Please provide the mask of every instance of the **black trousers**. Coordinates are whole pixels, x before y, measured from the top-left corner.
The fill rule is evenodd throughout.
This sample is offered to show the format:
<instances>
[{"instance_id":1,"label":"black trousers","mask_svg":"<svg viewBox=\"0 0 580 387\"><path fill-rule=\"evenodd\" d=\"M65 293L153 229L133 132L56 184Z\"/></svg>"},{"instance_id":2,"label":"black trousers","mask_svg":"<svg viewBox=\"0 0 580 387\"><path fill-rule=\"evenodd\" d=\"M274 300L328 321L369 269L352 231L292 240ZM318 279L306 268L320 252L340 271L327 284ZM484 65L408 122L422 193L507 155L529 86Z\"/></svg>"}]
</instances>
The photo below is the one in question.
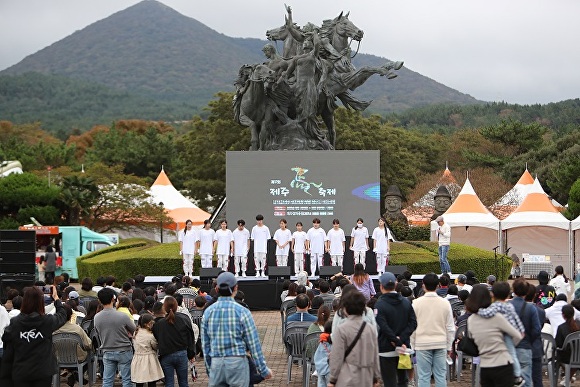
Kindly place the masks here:
<instances>
[{"instance_id":1,"label":"black trousers","mask_svg":"<svg viewBox=\"0 0 580 387\"><path fill-rule=\"evenodd\" d=\"M20 380L14 381L14 386L23 387L51 387L52 383L52 377L46 377L44 378L43 378L31 381L22 381Z\"/></svg>"},{"instance_id":2,"label":"black trousers","mask_svg":"<svg viewBox=\"0 0 580 387\"><path fill-rule=\"evenodd\" d=\"M513 387L514 383L514 379L513 368L512 364L507 364L507 365L495 367L481 367L481 387Z\"/></svg>"},{"instance_id":3,"label":"black trousers","mask_svg":"<svg viewBox=\"0 0 580 387\"><path fill-rule=\"evenodd\" d=\"M383 381L385 387L396 387L394 386L407 387L407 370L398 369L398 365L399 357L379 357L381 374Z\"/></svg>"}]
</instances>

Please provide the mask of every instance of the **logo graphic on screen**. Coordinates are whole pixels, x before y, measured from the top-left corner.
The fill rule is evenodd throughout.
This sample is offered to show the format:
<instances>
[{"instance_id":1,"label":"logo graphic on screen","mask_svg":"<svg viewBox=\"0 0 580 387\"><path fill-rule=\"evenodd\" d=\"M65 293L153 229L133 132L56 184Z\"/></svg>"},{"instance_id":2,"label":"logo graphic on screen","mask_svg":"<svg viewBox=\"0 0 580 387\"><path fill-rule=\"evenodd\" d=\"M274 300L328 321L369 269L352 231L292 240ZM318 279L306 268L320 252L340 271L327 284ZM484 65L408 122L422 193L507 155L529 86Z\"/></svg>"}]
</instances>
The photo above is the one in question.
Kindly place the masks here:
<instances>
[{"instance_id":1,"label":"logo graphic on screen","mask_svg":"<svg viewBox=\"0 0 580 387\"><path fill-rule=\"evenodd\" d=\"M362 199L371 201L376 202L380 202L380 186L379 182L375 182L357 187L352 190L352 195Z\"/></svg>"},{"instance_id":2,"label":"logo graphic on screen","mask_svg":"<svg viewBox=\"0 0 580 387\"><path fill-rule=\"evenodd\" d=\"M309 170L305 168L299 167L295 167L290 169L295 173L294 179L290 182L290 187L300 190L311 196L310 188L315 187L314 191L318 190L318 196L336 195L336 188L324 188L322 180L320 183L310 182L306 180L306 174Z\"/></svg>"}]
</instances>

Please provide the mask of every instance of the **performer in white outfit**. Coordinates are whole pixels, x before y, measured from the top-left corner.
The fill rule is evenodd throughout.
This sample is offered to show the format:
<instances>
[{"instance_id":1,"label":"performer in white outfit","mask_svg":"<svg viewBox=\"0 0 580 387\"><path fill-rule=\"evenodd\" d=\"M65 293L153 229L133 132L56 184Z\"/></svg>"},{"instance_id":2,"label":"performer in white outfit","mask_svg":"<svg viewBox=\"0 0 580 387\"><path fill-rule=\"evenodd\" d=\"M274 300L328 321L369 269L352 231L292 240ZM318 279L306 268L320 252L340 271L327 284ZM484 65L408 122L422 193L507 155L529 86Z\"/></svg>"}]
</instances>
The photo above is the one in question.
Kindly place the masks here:
<instances>
[{"instance_id":1,"label":"performer in white outfit","mask_svg":"<svg viewBox=\"0 0 580 387\"><path fill-rule=\"evenodd\" d=\"M251 238L254 242L254 259L256 267L256 277L266 277L265 268L266 268L267 250L267 243L271 236L270 232L268 227L263 224L264 216L260 214L256 216L257 225L252 228Z\"/></svg>"},{"instance_id":2,"label":"performer in white outfit","mask_svg":"<svg viewBox=\"0 0 580 387\"><path fill-rule=\"evenodd\" d=\"M213 266L212 261L214 250L213 246L215 234L215 231L211 227L211 221L208 219L204 221L204 228L199 231L198 236L198 251L200 255L201 259L201 268L210 268Z\"/></svg>"},{"instance_id":3,"label":"performer in white outfit","mask_svg":"<svg viewBox=\"0 0 580 387\"><path fill-rule=\"evenodd\" d=\"M293 233L292 238L292 250L294 257L294 272L296 276L299 273L304 270L304 255L306 251L306 232L303 231L303 224L300 222L296 222L296 228L297 230Z\"/></svg>"},{"instance_id":4,"label":"performer in white outfit","mask_svg":"<svg viewBox=\"0 0 580 387\"><path fill-rule=\"evenodd\" d=\"M246 277L247 261L247 256L250 246L250 233L245 227L245 221L241 218L237 223L238 227L232 232L233 236L234 244L234 256L235 276L237 277L241 271L243 277Z\"/></svg>"},{"instance_id":5,"label":"performer in white outfit","mask_svg":"<svg viewBox=\"0 0 580 387\"><path fill-rule=\"evenodd\" d=\"M377 267L377 271L379 276L384 273L389 262L390 242L393 238L386 224L386 220L383 218L379 218L378 223L378 227L375 228L372 235L373 241L373 250L376 255Z\"/></svg>"},{"instance_id":6,"label":"performer in white outfit","mask_svg":"<svg viewBox=\"0 0 580 387\"><path fill-rule=\"evenodd\" d=\"M288 222L284 219L280 219L280 229L276 230L273 238L276 243L276 258L277 266L288 266L288 257L292 235L291 231L286 228Z\"/></svg>"},{"instance_id":7,"label":"performer in white outfit","mask_svg":"<svg viewBox=\"0 0 580 387\"><path fill-rule=\"evenodd\" d=\"M324 230L320 226L321 221L317 218L313 218L313 226L307 233L306 237L308 249L310 253L311 272L311 276L315 275L316 268L318 263L318 267L323 266L323 259L324 255L326 234Z\"/></svg>"},{"instance_id":8,"label":"performer in white outfit","mask_svg":"<svg viewBox=\"0 0 580 387\"><path fill-rule=\"evenodd\" d=\"M366 269L366 253L369 249L368 242L368 236L369 238L368 230L363 224L363 219L358 217L357 221L357 225L353 228L351 233L350 248L354 253L354 264L361 263Z\"/></svg>"},{"instance_id":9,"label":"performer in white outfit","mask_svg":"<svg viewBox=\"0 0 580 387\"><path fill-rule=\"evenodd\" d=\"M180 254L183 258L183 271L185 276L191 276L193 273L194 258L196 250L197 236L196 232L192 227L192 221L188 219L186 222L186 227L180 231L178 237L180 249Z\"/></svg>"},{"instance_id":10,"label":"performer in white outfit","mask_svg":"<svg viewBox=\"0 0 580 387\"><path fill-rule=\"evenodd\" d=\"M221 267L223 271L228 271L229 261L229 256L233 254L233 235L231 231L227 227L227 220L222 220L220 223L220 229L216 231L214 238L214 250L216 251L217 259L217 267Z\"/></svg>"},{"instance_id":11,"label":"performer in white outfit","mask_svg":"<svg viewBox=\"0 0 580 387\"><path fill-rule=\"evenodd\" d=\"M343 260L345 249L345 245L346 241L344 231L340 227L340 223L338 219L333 219L333 228L327 232L326 241L326 252L330 254L332 266L340 266L342 272L343 268Z\"/></svg>"}]
</instances>

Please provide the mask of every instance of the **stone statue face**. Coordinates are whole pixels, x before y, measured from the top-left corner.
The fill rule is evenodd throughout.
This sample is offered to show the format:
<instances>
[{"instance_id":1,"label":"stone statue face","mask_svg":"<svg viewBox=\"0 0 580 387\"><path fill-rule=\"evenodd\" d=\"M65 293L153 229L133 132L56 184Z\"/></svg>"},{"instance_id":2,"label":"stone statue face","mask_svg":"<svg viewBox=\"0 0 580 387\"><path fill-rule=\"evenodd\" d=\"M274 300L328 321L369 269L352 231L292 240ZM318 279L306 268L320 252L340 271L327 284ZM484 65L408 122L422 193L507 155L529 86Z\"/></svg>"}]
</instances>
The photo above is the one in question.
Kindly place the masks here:
<instances>
[{"instance_id":1,"label":"stone statue face","mask_svg":"<svg viewBox=\"0 0 580 387\"><path fill-rule=\"evenodd\" d=\"M385 205L387 212L392 213L398 212L401 210L402 204L402 199L397 196L386 196L385 201Z\"/></svg>"},{"instance_id":2,"label":"stone statue face","mask_svg":"<svg viewBox=\"0 0 580 387\"><path fill-rule=\"evenodd\" d=\"M451 203L451 199L447 197L443 196L439 196L434 198L434 207L436 212L443 213L450 207Z\"/></svg>"},{"instance_id":3,"label":"stone statue face","mask_svg":"<svg viewBox=\"0 0 580 387\"><path fill-rule=\"evenodd\" d=\"M309 40L305 40L303 44L303 48L304 52L309 52L313 50L314 46L313 47L313 42Z\"/></svg>"}]
</instances>

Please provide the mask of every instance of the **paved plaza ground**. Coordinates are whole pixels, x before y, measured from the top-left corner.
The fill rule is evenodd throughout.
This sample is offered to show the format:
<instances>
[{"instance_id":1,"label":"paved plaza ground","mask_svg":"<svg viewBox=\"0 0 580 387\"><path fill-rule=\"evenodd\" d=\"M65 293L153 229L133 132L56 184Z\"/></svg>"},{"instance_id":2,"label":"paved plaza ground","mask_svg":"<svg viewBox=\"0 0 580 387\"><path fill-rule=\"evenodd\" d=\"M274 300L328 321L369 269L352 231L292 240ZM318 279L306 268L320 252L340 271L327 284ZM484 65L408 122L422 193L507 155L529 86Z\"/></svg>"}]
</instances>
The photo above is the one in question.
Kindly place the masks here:
<instances>
[{"instance_id":1,"label":"paved plaza ground","mask_svg":"<svg viewBox=\"0 0 580 387\"><path fill-rule=\"evenodd\" d=\"M252 313L257 326L262 345L262 349L266 358L268 366L272 369L274 376L271 380L265 381L259 384L259 386L270 387L274 386L287 387L297 387L302 386L302 368L297 365L293 365L292 370L292 381L287 385L287 359L281 337L281 323L279 311L261 311ZM196 382L189 381L189 386L207 386L208 382L203 360L199 360L197 364L198 373L200 377ZM467 386L471 385L470 371L465 371L460 383L452 382L448 385L454 387ZM310 386L316 386L316 378L311 378ZM61 377L61 386L66 386L66 379ZM115 383L115 387L121 386L121 382L118 378ZM98 379L96 386L102 386L102 380ZM158 382L158 386L163 385Z\"/></svg>"}]
</instances>

